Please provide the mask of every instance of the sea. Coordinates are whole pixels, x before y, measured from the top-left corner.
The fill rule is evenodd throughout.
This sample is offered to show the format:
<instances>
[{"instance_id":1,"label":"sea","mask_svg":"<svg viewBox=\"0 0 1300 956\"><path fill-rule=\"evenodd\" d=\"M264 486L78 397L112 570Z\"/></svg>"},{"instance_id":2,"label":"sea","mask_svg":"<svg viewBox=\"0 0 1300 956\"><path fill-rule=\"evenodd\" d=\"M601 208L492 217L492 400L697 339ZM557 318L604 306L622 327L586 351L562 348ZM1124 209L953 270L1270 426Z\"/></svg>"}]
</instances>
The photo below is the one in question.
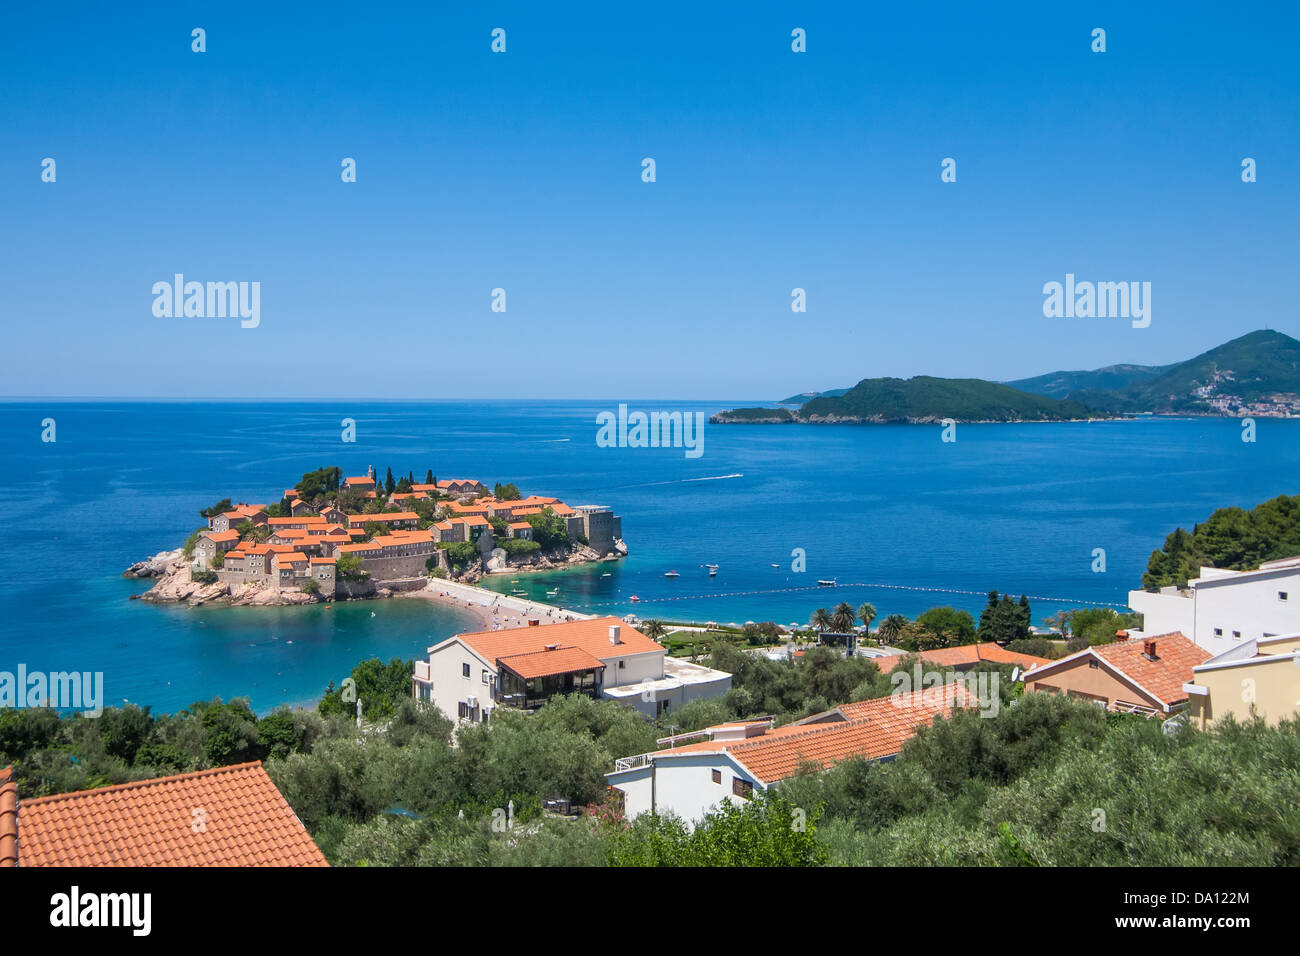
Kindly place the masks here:
<instances>
[{"instance_id":1,"label":"sea","mask_svg":"<svg viewBox=\"0 0 1300 956\"><path fill-rule=\"evenodd\" d=\"M629 557L560 571L494 576L489 585L586 612L687 622L806 622L816 608L871 602L882 617L947 605L979 614L989 590L1029 595L1035 623L1061 609L1100 605L1122 608L1151 556L1175 527L1189 528L1221 506L1247 506L1300 490L1300 421L1259 419L1250 442L1239 420L1144 418L1112 422L960 425L946 443L940 426L705 425L701 455L681 447L613 447L597 442L601 412L616 412L619 401L253 402L17 400L0 403L0 671L103 673L105 706L132 702L168 713L205 699L244 697L262 714L280 705L308 706L364 658L413 658L471 624L462 612L410 599L274 608L157 606L131 599L150 583L120 577L128 565L179 544L203 522L198 511L220 500L272 503L306 471L338 464L346 474L387 473L514 483L524 492L610 507L620 516ZM754 400L626 402L631 410L710 414Z\"/></svg>"}]
</instances>

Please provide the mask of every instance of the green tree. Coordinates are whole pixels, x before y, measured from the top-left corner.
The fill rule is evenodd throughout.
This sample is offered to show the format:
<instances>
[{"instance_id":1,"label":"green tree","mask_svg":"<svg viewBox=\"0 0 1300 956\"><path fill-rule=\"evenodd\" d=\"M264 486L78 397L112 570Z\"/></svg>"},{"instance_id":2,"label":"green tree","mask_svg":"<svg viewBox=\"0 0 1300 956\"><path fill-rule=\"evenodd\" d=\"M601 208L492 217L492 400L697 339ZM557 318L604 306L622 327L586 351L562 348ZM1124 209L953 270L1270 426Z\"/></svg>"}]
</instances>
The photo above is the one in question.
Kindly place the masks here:
<instances>
[{"instance_id":1,"label":"green tree","mask_svg":"<svg viewBox=\"0 0 1300 956\"><path fill-rule=\"evenodd\" d=\"M839 603L835 608L831 617L833 628L842 633L850 631L856 623L856 614L852 606L847 601Z\"/></svg>"},{"instance_id":2,"label":"green tree","mask_svg":"<svg viewBox=\"0 0 1300 956\"><path fill-rule=\"evenodd\" d=\"M215 504L199 511L200 516L204 518L211 518L228 511L232 510L231 498L224 498Z\"/></svg>"},{"instance_id":3,"label":"green tree","mask_svg":"<svg viewBox=\"0 0 1300 956\"><path fill-rule=\"evenodd\" d=\"M865 630L869 635L871 626L877 615L877 609L870 603L865 602L857 608L857 616L862 621Z\"/></svg>"},{"instance_id":4,"label":"green tree","mask_svg":"<svg viewBox=\"0 0 1300 956\"><path fill-rule=\"evenodd\" d=\"M834 626L832 615L824 608L818 608L813 613L810 619L810 623L815 630L819 632L828 632L834 630Z\"/></svg>"}]
</instances>

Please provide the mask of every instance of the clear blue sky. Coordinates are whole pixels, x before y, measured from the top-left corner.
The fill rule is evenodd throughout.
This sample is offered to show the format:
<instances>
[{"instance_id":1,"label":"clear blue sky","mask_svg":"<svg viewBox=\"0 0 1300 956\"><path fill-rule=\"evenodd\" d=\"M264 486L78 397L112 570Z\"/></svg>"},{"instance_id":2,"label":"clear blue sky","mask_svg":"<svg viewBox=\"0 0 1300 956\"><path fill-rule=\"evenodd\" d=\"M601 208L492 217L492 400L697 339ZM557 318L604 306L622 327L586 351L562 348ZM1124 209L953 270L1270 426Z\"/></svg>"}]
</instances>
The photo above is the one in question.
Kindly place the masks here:
<instances>
[{"instance_id":1,"label":"clear blue sky","mask_svg":"<svg viewBox=\"0 0 1300 956\"><path fill-rule=\"evenodd\" d=\"M972 4L936 4L567 4L255 5L147 4L9 5L0 19L0 268L6 360L0 395L53 396L770 398L887 373L1015 378L1061 368L1176 361L1264 325L1300 336L1296 291L1300 214L1300 59L1294 55L1300 16L1294 4ZM1070 272L1082 279L1152 282L1152 326L1135 330L1123 319L1044 319L1041 286ZM155 319L150 286L179 272L189 279L260 281L261 327L247 330L231 319ZM808 314L790 313L790 289L807 289ZM942 158L958 159L958 183L939 182ZM340 183L342 157L358 160L358 183ZM507 29L507 54L489 52L492 28ZM190 52L191 28L207 29L207 53ZM808 53L790 52L792 28L807 29ZM1241 183L1240 161L1257 159L1259 182ZM508 312L489 311L492 288L507 289ZM1107 53L1090 52L1092 28L1107 29ZM57 159L57 183L40 182L40 161ZM640 161L655 157L659 181L642 183Z\"/></svg>"}]
</instances>

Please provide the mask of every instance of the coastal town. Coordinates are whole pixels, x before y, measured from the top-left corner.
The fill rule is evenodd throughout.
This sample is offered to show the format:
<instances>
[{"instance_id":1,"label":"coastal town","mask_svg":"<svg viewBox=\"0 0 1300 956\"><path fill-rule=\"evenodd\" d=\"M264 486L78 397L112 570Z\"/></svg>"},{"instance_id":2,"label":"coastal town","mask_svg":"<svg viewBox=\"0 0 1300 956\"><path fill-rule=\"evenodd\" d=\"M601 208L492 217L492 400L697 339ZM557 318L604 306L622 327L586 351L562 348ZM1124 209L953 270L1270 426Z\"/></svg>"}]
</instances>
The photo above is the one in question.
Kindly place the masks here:
<instances>
[{"instance_id":1,"label":"coastal town","mask_svg":"<svg viewBox=\"0 0 1300 956\"><path fill-rule=\"evenodd\" d=\"M432 578L472 582L486 573L615 559L627 555L620 518L604 505L571 506L554 497L521 494L512 483L491 488L476 479L435 479L430 470L426 482L415 482L412 475L394 481L391 471L381 480L370 465L365 475L344 477L336 466L308 474L273 505L224 501L205 511L207 527L197 530L183 548L134 565L127 575L160 578L144 601L204 603L222 600L237 604L295 604L379 596L424 589Z\"/></svg>"}]
</instances>

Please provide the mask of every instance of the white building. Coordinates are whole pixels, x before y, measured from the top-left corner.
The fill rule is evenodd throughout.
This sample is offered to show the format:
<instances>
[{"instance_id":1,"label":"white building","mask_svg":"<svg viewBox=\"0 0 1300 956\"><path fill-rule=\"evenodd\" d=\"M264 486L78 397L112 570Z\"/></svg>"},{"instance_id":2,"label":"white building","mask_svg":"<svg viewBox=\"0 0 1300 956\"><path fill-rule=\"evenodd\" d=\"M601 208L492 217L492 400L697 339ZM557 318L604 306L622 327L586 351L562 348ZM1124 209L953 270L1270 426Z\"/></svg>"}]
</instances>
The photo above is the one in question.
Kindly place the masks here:
<instances>
[{"instance_id":1,"label":"white building","mask_svg":"<svg viewBox=\"0 0 1300 956\"><path fill-rule=\"evenodd\" d=\"M665 648L612 616L576 621L461 634L428 649L428 661L416 661L412 689L416 699L431 701L449 718L476 722L485 721L493 709L502 706L531 711L555 696L578 693L596 698L617 700L652 717L697 699L720 696L731 689L731 674L667 657Z\"/></svg>"},{"instance_id":2,"label":"white building","mask_svg":"<svg viewBox=\"0 0 1300 956\"><path fill-rule=\"evenodd\" d=\"M614 771L606 775L610 785L623 792L625 816L630 820L645 812L671 813L687 821L697 821L724 801L738 803L749 798L755 790L766 790L810 764L823 769L851 756L883 761L895 757L920 726L927 725L937 716L950 714L954 706L973 703L958 684L849 704L776 729L771 718L732 722L658 741L671 745L666 749L616 760Z\"/></svg>"},{"instance_id":3,"label":"white building","mask_svg":"<svg viewBox=\"0 0 1300 956\"><path fill-rule=\"evenodd\" d=\"M1128 607L1144 616L1142 631L1129 630L1132 638L1178 631L1214 654L1218 654L1246 640L1259 639L1300 631L1300 556L1263 563L1256 571L1234 571L1203 567L1200 577L1189 580L1187 588L1167 587L1157 592L1130 591Z\"/></svg>"}]
</instances>

